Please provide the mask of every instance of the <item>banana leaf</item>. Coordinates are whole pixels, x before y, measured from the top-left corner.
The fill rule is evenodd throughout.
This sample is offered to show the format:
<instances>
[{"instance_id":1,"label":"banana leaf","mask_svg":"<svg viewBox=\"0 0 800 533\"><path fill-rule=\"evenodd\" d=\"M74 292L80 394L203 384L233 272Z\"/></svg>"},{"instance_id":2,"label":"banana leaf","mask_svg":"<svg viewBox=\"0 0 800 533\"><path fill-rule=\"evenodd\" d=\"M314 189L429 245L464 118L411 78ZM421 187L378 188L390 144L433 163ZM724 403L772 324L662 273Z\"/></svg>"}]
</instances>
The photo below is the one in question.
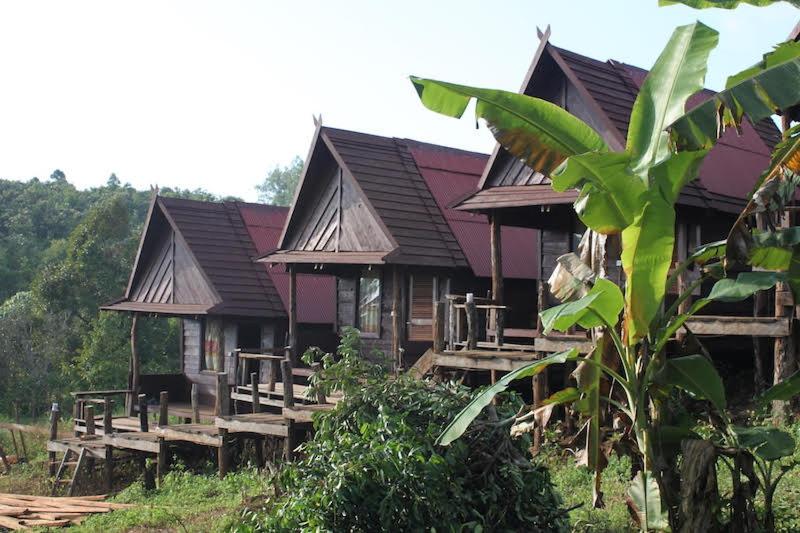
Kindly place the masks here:
<instances>
[{"instance_id":1,"label":"banana leaf","mask_svg":"<svg viewBox=\"0 0 800 533\"><path fill-rule=\"evenodd\" d=\"M631 113L626 150L632 158L632 169L635 173L646 177L649 168L668 157L669 152L667 127L684 114L686 103L689 97L703 88L709 54L718 44L718 32L699 22L676 28L669 41L647 76L639 91Z\"/></svg>"},{"instance_id":2,"label":"banana leaf","mask_svg":"<svg viewBox=\"0 0 800 533\"><path fill-rule=\"evenodd\" d=\"M644 471L639 471L632 481L628 491L627 503L631 510L634 517L642 531L667 531L669 528L667 512L663 509L659 487L652 473Z\"/></svg>"},{"instance_id":3,"label":"banana leaf","mask_svg":"<svg viewBox=\"0 0 800 533\"><path fill-rule=\"evenodd\" d=\"M756 398L756 403L763 408L771 402L776 400L787 401L792 399L800 393L800 371L798 371L783 381L764 391L761 395Z\"/></svg>"},{"instance_id":4,"label":"banana leaf","mask_svg":"<svg viewBox=\"0 0 800 533\"><path fill-rule=\"evenodd\" d=\"M771 52L765 54L760 62L755 65L729 77L726 83L726 88L729 88L767 69L789 61L800 56L800 42L789 41L780 44Z\"/></svg>"},{"instance_id":5,"label":"banana leaf","mask_svg":"<svg viewBox=\"0 0 800 533\"><path fill-rule=\"evenodd\" d=\"M548 174L555 170L569 156L594 151L604 151L608 148L601 136L585 123L562 108L544 100L502 90L477 88L411 76L411 80L423 104L430 110L456 118L461 118L468 104L473 98L477 101L475 109L476 119L483 118L498 142L513 155L524 161L526 165L537 171Z\"/></svg>"},{"instance_id":6,"label":"banana leaf","mask_svg":"<svg viewBox=\"0 0 800 533\"><path fill-rule=\"evenodd\" d=\"M733 9L742 4L746 4L761 7L779 3L784 1L796 7L800 7L800 0L664 0L659 0L659 6L667 6L681 4L697 9L716 8L729 9Z\"/></svg>"},{"instance_id":7,"label":"banana leaf","mask_svg":"<svg viewBox=\"0 0 800 533\"><path fill-rule=\"evenodd\" d=\"M725 388L721 378L711 362L704 355L692 355L668 359L662 373L658 378L658 382L682 389L699 399L705 399L711 402L720 413L724 413L726 406Z\"/></svg>"},{"instance_id":8,"label":"banana leaf","mask_svg":"<svg viewBox=\"0 0 800 533\"><path fill-rule=\"evenodd\" d=\"M669 127L671 136L678 149L696 150L706 148L711 148L728 127L740 127L743 119L747 118L751 123L755 123L780 111L792 107L800 102L800 56L762 71L715 95L674 121Z\"/></svg>"},{"instance_id":9,"label":"banana leaf","mask_svg":"<svg viewBox=\"0 0 800 533\"><path fill-rule=\"evenodd\" d=\"M518 379L535 376L552 364L562 364L569 360L577 358L578 352L574 348L570 350L553 354L545 358L525 366L507 374L495 383L482 391L453 419L439 436L436 443L443 446L448 445L459 438L466 430L472 422L491 401L498 394L506 390L511 382Z\"/></svg>"},{"instance_id":10,"label":"banana leaf","mask_svg":"<svg viewBox=\"0 0 800 533\"><path fill-rule=\"evenodd\" d=\"M548 334L554 329L561 331L565 331L576 324L588 329L609 324L613 327L618 321L619 315L624 306L622 293L617 285L606 279L598 278L590 291L583 297L577 300L549 308L540 313L544 335Z\"/></svg>"}]
</instances>

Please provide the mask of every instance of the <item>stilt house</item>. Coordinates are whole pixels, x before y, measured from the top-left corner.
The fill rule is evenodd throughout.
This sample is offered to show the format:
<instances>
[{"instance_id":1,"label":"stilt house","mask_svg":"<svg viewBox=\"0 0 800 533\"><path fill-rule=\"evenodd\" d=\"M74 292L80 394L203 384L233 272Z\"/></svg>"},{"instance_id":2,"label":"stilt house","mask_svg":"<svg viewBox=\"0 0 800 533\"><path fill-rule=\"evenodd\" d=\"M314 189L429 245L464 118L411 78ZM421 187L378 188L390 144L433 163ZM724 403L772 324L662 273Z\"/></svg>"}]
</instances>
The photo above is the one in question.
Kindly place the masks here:
<instances>
[{"instance_id":1,"label":"stilt house","mask_svg":"<svg viewBox=\"0 0 800 533\"><path fill-rule=\"evenodd\" d=\"M107 310L143 315L180 318L181 328L180 349L181 373L174 375L140 375L134 329L132 333L133 356L129 389L157 395L160 390L169 390L173 410L187 400L191 384L198 384L202 403L212 405L216 372L227 372L232 385L235 350L253 353L282 353L287 340L289 307L296 308L298 323L298 345L305 346L317 345L329 350L336 346L336 336L333 328L335 309L334 279L329 277L309 275L297 276L295 287L291 287L289 277L280 269L267 268L254 260L276 247L288 208L239 202L207 202L155 196L149 209L133 269L123 297L103 307Z\"/></svg>"},{"instance_id":2,"label":"stilt house","mask_svg":"<svg viewBox=\"0 0 800 533\"><path fill-rule=\"evenodd\" d=\"M485 216L450 210L449 203L475 189L486 164L486 155L403 139L381 137L318 125L293 205L286 222L277 250L260 259L266 263L286 265L291 277L304 273L328 273L336 276L336 327L355 326L360 330L368 351L379 350L400 366L410 365L433 344L434 303L448 299L448 295L472 291L479 302L489 305L491 300L484 298L491 289L492 266L489 256L490 227ZM504 298L512 307L507 318L508 325L528 329L535 320L536 282L539 271L538 231L511 227L502 230L507 245L503 253L503 277L507 280Z\"/></svg>"}]
</instances>

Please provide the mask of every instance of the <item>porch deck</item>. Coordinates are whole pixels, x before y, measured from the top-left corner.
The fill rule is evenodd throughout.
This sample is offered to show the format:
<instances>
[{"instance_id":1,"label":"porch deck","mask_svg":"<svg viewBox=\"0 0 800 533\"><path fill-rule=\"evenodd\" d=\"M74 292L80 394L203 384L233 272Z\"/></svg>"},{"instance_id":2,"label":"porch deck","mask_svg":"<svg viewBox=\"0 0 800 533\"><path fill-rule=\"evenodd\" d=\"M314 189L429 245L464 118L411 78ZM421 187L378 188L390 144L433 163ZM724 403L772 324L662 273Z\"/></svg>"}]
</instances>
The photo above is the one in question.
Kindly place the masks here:
<instances>
[{"instance_id":1,"label":"porch deck","mask_svg":"<svg viewBox=\"0 0 800 533\"><path fill-rule=\"evenodd\" d=\"M280 414L258 413L252 413L218 417L215 420L215 427L219 429L225 430L230 434L247 434L268 436L287 437L289 430L289 424L286 419Z\"/></svg>"}]
</instances>

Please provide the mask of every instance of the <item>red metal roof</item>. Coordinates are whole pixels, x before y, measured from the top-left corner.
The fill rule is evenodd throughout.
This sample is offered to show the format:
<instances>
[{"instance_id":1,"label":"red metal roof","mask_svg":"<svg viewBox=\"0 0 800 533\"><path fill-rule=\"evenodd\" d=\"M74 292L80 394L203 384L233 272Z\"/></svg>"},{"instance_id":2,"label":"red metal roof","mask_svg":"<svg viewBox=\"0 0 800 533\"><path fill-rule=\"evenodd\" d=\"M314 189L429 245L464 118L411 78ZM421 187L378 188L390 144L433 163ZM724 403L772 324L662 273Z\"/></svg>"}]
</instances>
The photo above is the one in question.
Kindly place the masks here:
<instances>
[{"instance_id":1,"label":"red metal roof","mask_svg":"<svg viewBox=\"0 0 800 533\"><path fill-rule=\"evenodd\" d=\"M476 276L491 277L489 224L486 216L458 211L449 207L455 201L476 189L487 159L487 155L408 140L404 140L410 151L423 178ZM502 227L502 237L503 277L534 279L539 276L538 231L525 228Z\"/></svg>"},{"instance_id":2,"label":"red metal roof","mask_svg":"<svg viewBox=\"0 0 800 533\"><path fill-rule=\"evenodd\" d=\"M330 276L322 276L297 274L297 310L299 323L318 324L334 324L336 310L335 279ZM257 256L262 256L276 250L285 219L289 208L250 203L236 202L237 207L257 251ZM282 301L284 309L288 309L289 287L289 276L283 267L276 266L272 267L265 263L260 264L266 269Z\"/></svg>"}]
</instances>

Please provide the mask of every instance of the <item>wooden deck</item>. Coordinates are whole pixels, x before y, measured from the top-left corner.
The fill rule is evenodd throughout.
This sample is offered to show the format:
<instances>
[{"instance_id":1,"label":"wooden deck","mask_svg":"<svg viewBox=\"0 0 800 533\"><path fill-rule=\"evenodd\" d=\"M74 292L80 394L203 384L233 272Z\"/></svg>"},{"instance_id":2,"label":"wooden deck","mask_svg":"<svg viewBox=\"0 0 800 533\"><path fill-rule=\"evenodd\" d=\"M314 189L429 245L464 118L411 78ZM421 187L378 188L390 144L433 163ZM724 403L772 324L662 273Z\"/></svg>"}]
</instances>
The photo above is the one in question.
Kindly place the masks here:
<instances>
[{"instance_id":1,"label":"wooden deck","mask_svg":"<svg viewBox=\"0 0 800 533\"><path fill-rule=\"evenodd\" d=\"M213 425L199 424L177 424L156 428L155 433L166 441L175 442L185 442L219 448L222 444L222 438L217 427Z\"/></svg>"},{"instance_id":2,"label":"wooden deck","mask_svg":"<svg viewBox=\"0 0 800 533\"><path fill-rule=\"evenodd\" d=\"M247 434L284 437L288 436L288 421L280 414L254 413L252 414L244 414L221 417L217 417L215 421L215 427L225 430L230 434L242 433Z\"/></svg>"},{"instance_id":3,"label":"wooden deck","mask_svg":"<svg viewBox=\"0 0 800 533\"><path fill-rule=\"evenodd\" d=\"M143 433L138 431L134 432L114 433L102 436L102 444L110 446L119 449L137 451L149 453L158 454L160 449L159 442L159 437L156 433L150 432Z\"/></svg>"},{"instance_id":4,"label":"wooden deck","mask_svg":"<svg viewBox=\"0 0 800 533\"><path fill-rule=\"evenodd\" d=\"M47 452L63 453L72 452L80 456L81 450L86 450L86 454L91 457L101 459L105 459L105 446L100 436L87 436L75 437L51 440L47 441Z\"/></svg>"},{"instance_id":5,"label":"wooden deck","mask_svg":"<svg viewBox=\"0 0 800 533\"><path fill-rule=\"evenodd\" d=\"M312 417L314 413L332 410L335 405L331 404L316 405L296 405L290 408L283 408L282 413L283 418L290 420L296 423L312 423Z\"/></svg>"}]
</instances>

